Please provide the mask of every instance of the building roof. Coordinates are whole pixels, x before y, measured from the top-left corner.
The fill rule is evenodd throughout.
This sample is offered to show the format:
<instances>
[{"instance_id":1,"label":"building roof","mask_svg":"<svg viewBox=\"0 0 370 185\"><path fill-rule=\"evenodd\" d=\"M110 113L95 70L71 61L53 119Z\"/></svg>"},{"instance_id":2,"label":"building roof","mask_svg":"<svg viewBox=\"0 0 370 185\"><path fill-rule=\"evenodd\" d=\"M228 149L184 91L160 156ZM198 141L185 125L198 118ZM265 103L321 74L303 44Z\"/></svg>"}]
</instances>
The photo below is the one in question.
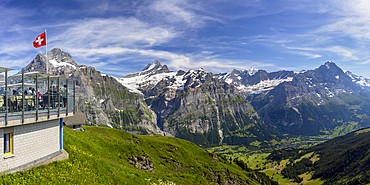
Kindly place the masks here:
<instances>
[{"instance_id":1,"label":"building roof","mask_svg":"<svg viewBox=\"0 0 370 185\"><path fill-rule=\"evenodd\" d=\"M80 112L76 112L74 116L70 117L64 118L63 122L68 126L79 125L84 124L86 120L86 115L85 117L84 113Z\"/></svg>"},{"instance_id":2,"label":"building roof","mask_svg":"<svg viewBox=\"0 0 370 185\"><path fill-rule=\"evenodd\" d=\"M7 71L10 71L15 69L6 68L4 67L0 67L0 73Z\"/></svg>"}]
</instances>

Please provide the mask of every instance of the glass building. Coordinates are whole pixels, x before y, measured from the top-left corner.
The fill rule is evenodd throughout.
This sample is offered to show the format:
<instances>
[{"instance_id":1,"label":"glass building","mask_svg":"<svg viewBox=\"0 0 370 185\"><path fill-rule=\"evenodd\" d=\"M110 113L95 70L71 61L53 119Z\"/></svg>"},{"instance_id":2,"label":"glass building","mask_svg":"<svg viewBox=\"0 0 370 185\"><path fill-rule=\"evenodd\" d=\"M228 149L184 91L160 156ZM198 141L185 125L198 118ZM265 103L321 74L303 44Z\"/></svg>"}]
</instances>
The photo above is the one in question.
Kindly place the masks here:
<instances>
[{"instance_id":1,"label":"glass building","mask_svg":"<svg viewBox=\"0 0 370 185\"><path fill-rule=\"evenodd\" d=\"M8 72L13 70L8 68L0 67L0 154L2 154L2 158L0 158L0 173L9 173L29 168L37 165L54 158L63 159L60 155L69 157L63 149L63 118L69 117L75 115L75 80L40 72L22 72L9 76Z\"/></svg>"}]
</instances>

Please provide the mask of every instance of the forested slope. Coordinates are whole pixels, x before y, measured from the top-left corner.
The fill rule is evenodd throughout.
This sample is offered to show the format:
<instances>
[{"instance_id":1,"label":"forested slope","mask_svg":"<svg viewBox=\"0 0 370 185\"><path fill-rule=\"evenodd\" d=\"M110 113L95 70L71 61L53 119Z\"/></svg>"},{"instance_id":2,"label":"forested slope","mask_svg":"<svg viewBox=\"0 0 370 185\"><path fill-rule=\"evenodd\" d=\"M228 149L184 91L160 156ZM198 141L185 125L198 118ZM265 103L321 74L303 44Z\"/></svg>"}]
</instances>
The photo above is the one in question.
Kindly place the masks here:
<instances>
[{"instance_id":1,"label":"forested slope","mask_svg":"<svg viewBox=\"0 0 370 185\"><path fill-rule=\"evenodd\" d=\"M285 159L290 159L291 164L288 164L286 168L282 170L282 174L287 177L294 179L299 183L299 179L298 175L305 173L313 173L312 179L320 178L320 179L325 181L324 184L366 184L370 183L370 128L367 128L352 132L346 135L335 138L313 147L304 150L292 149L278 150L271 153L268 159L278 161ZM301 157L301 156L311 153L313 154L306 159L294 162ZM313 162L312 158L320 158L317 161Z\"/></svg>"}]
</instances>

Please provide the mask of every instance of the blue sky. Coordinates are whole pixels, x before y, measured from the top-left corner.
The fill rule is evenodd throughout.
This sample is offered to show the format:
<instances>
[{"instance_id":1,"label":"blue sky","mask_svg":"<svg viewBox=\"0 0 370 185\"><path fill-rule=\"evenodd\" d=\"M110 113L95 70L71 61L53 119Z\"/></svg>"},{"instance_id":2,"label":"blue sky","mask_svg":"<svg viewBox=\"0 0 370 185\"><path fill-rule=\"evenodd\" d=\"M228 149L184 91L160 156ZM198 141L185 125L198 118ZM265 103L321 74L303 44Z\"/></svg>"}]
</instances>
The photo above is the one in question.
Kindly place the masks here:
<instances>
[{"instance_id":1,"label":"blue sky","mask_svg":"<svg viewBox=\"0 0 370 185\"><path fill-rule=\"evenodd\" d=\"M235 0L231 2L226 0L206 0L202 1L182 0L98 1L89 0L37 1L8 1L0 0L0 37L0 54L1 66L19 69L26 65L39 53L45 53L45 47L35 49L31 42L47 28L49 52L52 48L59 48L70 54L77 63L92 66L101 72L119 77L142 70L148 63L158 60L174 71L203 68L214 73L231 71L233 69L245 69L252 67L269 71L286 70L297 71L316 68L328 61L333 61L341 68L370 79L370 1L362 0L327 0L323 1L295 0Z\"/></svg>"}]
</instances>

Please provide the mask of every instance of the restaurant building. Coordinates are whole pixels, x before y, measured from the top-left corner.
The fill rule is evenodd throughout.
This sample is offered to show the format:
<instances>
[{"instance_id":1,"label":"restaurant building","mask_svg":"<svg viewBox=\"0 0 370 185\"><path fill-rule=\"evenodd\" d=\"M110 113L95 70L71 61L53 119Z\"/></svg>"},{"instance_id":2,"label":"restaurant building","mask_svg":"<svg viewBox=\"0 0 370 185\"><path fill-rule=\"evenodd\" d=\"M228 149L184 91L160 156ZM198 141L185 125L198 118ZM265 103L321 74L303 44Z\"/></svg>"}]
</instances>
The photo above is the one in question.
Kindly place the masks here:
<instances>
[{"instance_id":1,"label":"restaurant building","mask_svg":"<svg viewBox=\"0 0 370 185\"><path fill-rule=\"evenodd\" d=\"M62 159L61 155L69 156L63 149L63 118L73 116L75 112L75 84L74 80L39 72L21 72L15 75L7 75L12 69L0 67L0 157L0 173L10 173L30 168L54 159Z\"/></svg>"}]
</instances>

